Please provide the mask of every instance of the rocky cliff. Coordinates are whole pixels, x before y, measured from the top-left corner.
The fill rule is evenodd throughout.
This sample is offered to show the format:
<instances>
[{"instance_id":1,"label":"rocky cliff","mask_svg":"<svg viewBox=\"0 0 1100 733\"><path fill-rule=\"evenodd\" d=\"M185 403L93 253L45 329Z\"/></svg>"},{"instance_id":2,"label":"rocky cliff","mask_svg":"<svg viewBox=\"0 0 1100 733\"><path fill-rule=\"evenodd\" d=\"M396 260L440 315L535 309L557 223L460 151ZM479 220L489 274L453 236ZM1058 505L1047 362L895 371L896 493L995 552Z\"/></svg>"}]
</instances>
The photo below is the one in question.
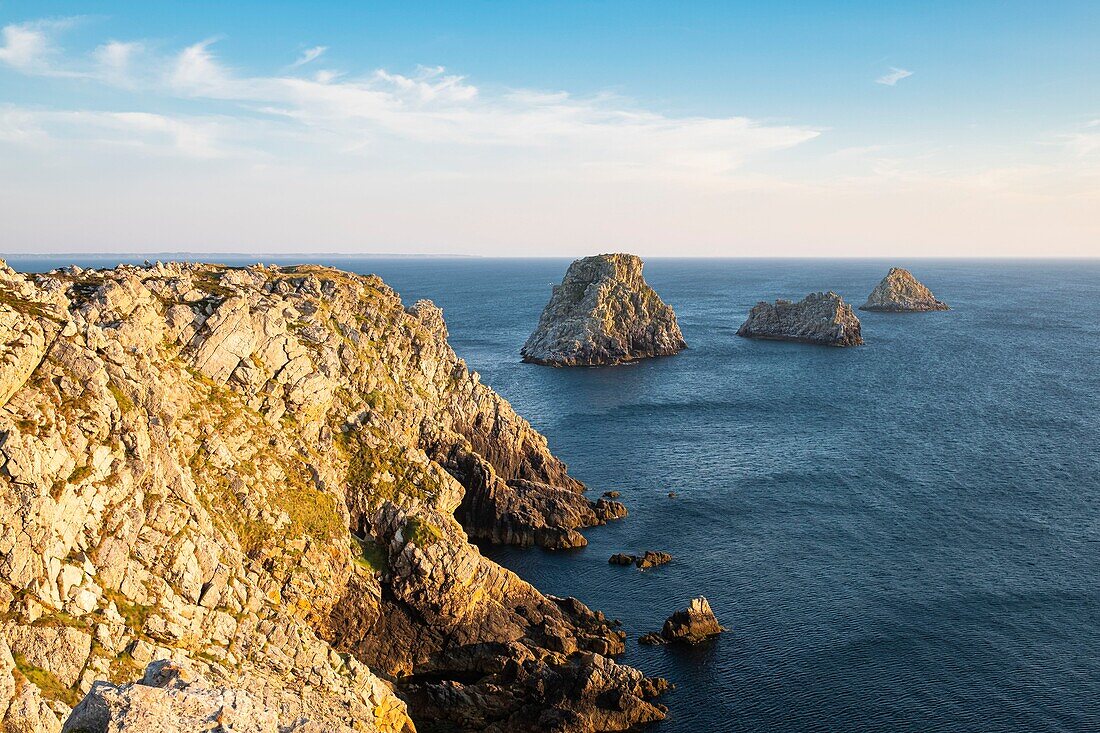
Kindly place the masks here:
<instances>
[{"instance_id":1,"label":"rocky cliff","mask_svg":"<svg viewBox=\"0 0 1100 733\"><path fill-rule=\"evenodd\" d=\"M900 268L891 268L888 274L872 291L867 300L859 309L866 311L904 312L920 312L949 310L948 305L936 299L930 290L921 283L907 270Z\"/></svg>"},{"instance_id":2,"label":"rocky cliff","mask_svg":"<svg viewBox=\"0 0 1100 733\"><path fill-rule=\"evenodd\" d=\"M663 685L607 658L622 650L622 635L608 620L572 599L552 599L482 556L467 537L523 544L574 545L583 542L575 530L622 513L621 505L589 501L541 436L453 354L439 308L424 300L407 309L381 280L314 266L241 268L161 263L110 270L67 269L42 276L22 276L0 265L0 720L7 730L57 732L72 707L99 682L99 697L175 700L183 712L210 703L234 716L242 705L283 731L400 731L444 722L453 730L619 730L663 716L651 699ZM154 692L125 686L151 674L146 665L165 658L203 684ZM127 706L90 703L101 721Z\"/></svg>"},{"instance_id":3,"label":"rocky cliff","mask_svg":"<svg viewBox=\"0 0 1100 733\"><path fill-rule=\"evenodd\" d=\"M742 337L784 340L835 346L852 346L862 344L861 324L851 308L836 292L812 293L797 303L787 300L776 300L774 304L760 302L752 308L747 319L738 330L737 335Z\"/></svg>"},{"instance_id":4,"label":"rocky cliff","mask_svg":"<svg viewBox=\"0 0 1100 733\"><path fill-rule=\"evenodd\" d=\"M604 254L576 260L570 266L561 284L556 286L535 330L520 351L525 362L557 366L602 366L619 364L649 357L672 355L687 347L673 311L643 279L641 258L628 254Z\"/></svg>"}]
</instances>

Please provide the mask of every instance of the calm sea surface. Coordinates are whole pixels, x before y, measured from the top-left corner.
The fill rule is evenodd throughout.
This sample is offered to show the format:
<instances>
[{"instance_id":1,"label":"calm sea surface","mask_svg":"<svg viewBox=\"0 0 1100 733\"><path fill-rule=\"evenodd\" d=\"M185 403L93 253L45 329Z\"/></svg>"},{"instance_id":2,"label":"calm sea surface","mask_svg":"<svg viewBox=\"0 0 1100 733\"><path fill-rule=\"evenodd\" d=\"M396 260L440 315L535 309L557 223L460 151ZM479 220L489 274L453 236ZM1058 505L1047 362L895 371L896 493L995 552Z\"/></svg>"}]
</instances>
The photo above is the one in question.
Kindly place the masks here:
<instances>
[{"instance_id":1,"label":"calm sea surface","mask_svg":"<svg viewBox=\"0 0 1100 733\"><path fill-rule=\"evenodd\" d=\"M679 689L663 698L672 711L657 733L722 731L878 733L1100 731L1100 262L945 262L650 260L645 269L650 284L675 308L690 349L678 356L610 369L555 369L521 364L517 353L569 262L565 260L420 259L326 259L335 266L382 275L406 299L431 298L444 309L455 350L539 429L593 493L620 489L631 515L623 521L588 531L589 547L568 553L490 547L484 551L548 593L575 596L621 620L631 636L623 661L674 681ZM892 264L907 266L954 310L910 315L860 313L866 346L842 349L739 339L734 332L754 302L832 288L857 306ZM635 640L698 594L707 596L728 633L697 648L639 647ZM673 564L645 572L607 565L614 551L671 551ZM19 269L49 269L59 262L12 257Z\"/></svg>"}]
</instances>

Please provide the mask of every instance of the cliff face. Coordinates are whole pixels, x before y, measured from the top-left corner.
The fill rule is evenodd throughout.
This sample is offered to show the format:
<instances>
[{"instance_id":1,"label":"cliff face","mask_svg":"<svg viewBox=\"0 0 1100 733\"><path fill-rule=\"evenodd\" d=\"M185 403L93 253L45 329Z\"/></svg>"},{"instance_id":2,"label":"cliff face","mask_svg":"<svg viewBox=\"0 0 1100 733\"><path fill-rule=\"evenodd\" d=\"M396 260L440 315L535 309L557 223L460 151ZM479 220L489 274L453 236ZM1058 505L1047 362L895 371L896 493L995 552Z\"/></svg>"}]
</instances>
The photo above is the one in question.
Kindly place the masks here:
<instances>
[{"instance_id":1,"label":"cliff face","mask_svg":"<svg viewBox=\"0 0 1100 733\"><path fill-rule=\"evenodd\" d=\"M852 346L862 344L861 325L850 305L844 302L838 294L830 293L812 293L796 304L787 300L778 300L773 304L760 302L752 308L747 319L738 330L737 335L744 337L794 341L833 346Z\"/></svg>"},{"instance_id":2,"label":"cliff face","mask_svg":"<svg viewBox=\"0 0 1100 733\"><path fill-rule=\"evenodd\" d=\"M407 309L381 280L318 267L230 269L211 265L159 264L97 271L72 269L26 278L0 265L0 712L8 730L54 731L94 682L131 683L152 660L170 659L215 690L243 690L284 729L400 731L421 720L450 716L461 731L541 715L555 723L546 730L614 730L661 717L661 709L647 701L661 686L604 657L622 650L621 636L605 619L572 600L553 600L480 555L465 533L500 541L558 546L578 543L576 528L600 522L616 512L587 499L542 438L452 352L440 310L424 300ZM608 694L623 701L611 714L596 703ZM585 695L567 682L586 679Z\"/></svg>"},{"instance_id":3,"label":"cliff face","mask_svg":"<svg viewBox=\"0 0 1100 733\"><path fill-rule=\"evenodd\" d=\"M860 309L866 311L905 312L920 312L949 310L947 304L937 300L929 289L913 277L910 272L901 268L891 268L887 276L876 286Z\"/></svg>"},{"instance_id":4,"label":"cliff face","mask_svg":"<svg viewBox=\"0 0 1100 733\"><path fill-rule=\"evenodd\" d=\"M613 365L645 358L675 354L686 347L673 311L643 279L641 258L627 254L606 254L576 260L570 266L561 284L556 286L535 330L521 349L523 361L556 366L590 366Z\"/></svg>"}]
</instances>

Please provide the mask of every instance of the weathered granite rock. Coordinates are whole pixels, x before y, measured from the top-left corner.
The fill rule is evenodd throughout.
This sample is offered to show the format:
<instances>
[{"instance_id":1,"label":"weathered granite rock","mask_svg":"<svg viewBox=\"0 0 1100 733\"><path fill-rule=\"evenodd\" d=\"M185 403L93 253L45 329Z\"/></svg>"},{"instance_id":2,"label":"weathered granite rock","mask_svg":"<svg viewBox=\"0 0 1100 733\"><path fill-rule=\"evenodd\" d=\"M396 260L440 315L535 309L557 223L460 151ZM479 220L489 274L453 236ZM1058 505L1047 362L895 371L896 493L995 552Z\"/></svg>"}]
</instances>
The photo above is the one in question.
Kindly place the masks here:
<instances>
[{"instance_id":1,"label":"weathered granite rock","mask_svg":"<svg viewBox=\"0 0 1100 733\"><path fill-rule=\"evenodd\" d=\"M231 707L247 699L258 717L273 712L279 730L406 731L417 720L430 722L434 707L409 710L403 698L460 682L486 707L568 716L586 731L617 730L628 720L658 719L663 712L644 694L660 684L607 658L623 650L622 634L606 618L569 599L552 599L478 553L455 514L473 534L507 542L579 543L577 528L601 523L619 510L588 499L540 435L453 353L440 310L424 300L407 309L380 279L315 266L230 268L198 264L160 263L24 276L0 265L0 690L0 730L57 732L77 701L100 681L99 698L158 700L164 714L200 709L211 693ZM183 691L129 684L151 662L168 658L205 680ZM591 688L530 689L507 671L533 658L544 676L591 680ZM611 714L598 703L613 696L625 702ZM470 688L475 667L487 682Z\"/></svg>"},{"instance_id":2,"label":"weathered granite rock","mask_svg":"<svg viewBox=\"0 0 1100 733\"><path fill-rule=\"evenodd\" d=\"M636 559L636 566L642 569L650 568L669 563L672 559L672 555L666 552L646 550L644 554Z\"/></svg>"},{"instance_id":3,"label":"weathered granite rock","mask_svg":"<svg viewBox=\"0 0 1100 733\"><path fill-rule=\"evenodd\" d=\"M840 296L833 292L823 293L811 293L798 303L781 299L772 304L760 302L752 308L747 319L736 334L742 337L792 341L833 346L855 346L863 343L860 323L852 309Z\"/></svg>"},{"instance_id":4,"label":"weathered granite rock","mask_svg":"<svg viewBox=\"0 0 1100 733\"><path fill-rule=\"evenodd\" d=\"M561 284L556 286L535 330L521 349L523 361L554 366L602 366L620 364L650 357L672 355L687 347L672 308L663 302L642 276L642 259L628 254L604 254L576 260L570 266Z\"/></svg>"},{"instance_id":5,"label":"weathered granite rock","mask_svg":"<svg viewBox=\"0 0 1100 733\"><path fill-rule=\"evenodd\" d=\"M625 566L633 565L638 558L634 555L626 553L615 553L609 559L609 564Z\"/></svg>"},{"instance_id":6,"label":"weathered granite rock","mask_svg":"<svg viewBox=\"0 0 1100 733\"><path fill-rule=\"evenodd\" d=\"M920 312L949 310L948 305L936 299L930 290L912 276L909 271L901 268L891 268L888 274L872 291L867 300L859 309L866 311L901 312Z\"/></svg>"},{"instance_id":7,"label":"weathered granite rock","mask_svg":"<svg viewBox=\"0 0 1100 733\"><path fill-rule=\"evenodd\" d=\"M278 714L258 703L248 691L212 687L200 677L166 660L150 663L141 682L117 685L102 681L94 683L89 693L72 711L61 733L198 733L202 731L222 730L237 733L305 733L309 730L320 732L320 728L305 722L280 727ZM351 733L351 727L343 727L339 730Z\"/></svg>"},{"instance_id":8,"label":"weathered granite rock","mask_svg":"<svg viewBox=\"0 0 1100 733\"><path fill-rule=\"evenodd\" d=\"M698 643L723 631L716 618L706 597L693 598L687 609L676 612L666 620L660 634L663 639L668 642L675 642Z\"/></svg>"}]
</instances>

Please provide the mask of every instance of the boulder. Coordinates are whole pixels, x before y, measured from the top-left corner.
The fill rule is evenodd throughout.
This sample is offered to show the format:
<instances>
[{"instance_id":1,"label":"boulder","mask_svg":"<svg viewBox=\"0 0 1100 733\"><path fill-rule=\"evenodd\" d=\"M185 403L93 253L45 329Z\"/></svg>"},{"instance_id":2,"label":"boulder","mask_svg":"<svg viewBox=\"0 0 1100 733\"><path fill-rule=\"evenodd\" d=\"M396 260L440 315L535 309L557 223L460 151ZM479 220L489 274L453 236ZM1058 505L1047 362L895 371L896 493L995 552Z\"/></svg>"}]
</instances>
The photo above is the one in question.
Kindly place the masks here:
<instances>
[{"instance_id":1,"label":"boulder","mask_svg":"<svg viewBox=\"0 0 1100 733\"><path fill-rule=\"evenodd\" d=\"M525 362L556 366L605 366L630 362L649 357L672 355L687 347L673 311L646 282L642 275L643 260L631 254L604 254L576 260L572 263L560 285L554 286L550 300L542 314L538 325L520 351Z\"/></svg>"},{"instance_id":2,"label":"boulder","mask_svg":"<svg viewBox=\"0 0 1100 733\"><path fill-rule=\"evenodd\" d=\"M863 343L860 323L852 309L840 296L833 292L823 293L811 293L798 303L781 299L772 304L760 302L752 308L747 319L738 330L737 335L741 337L792 341L831 346L855 346Z\"/></svg>"},{"instance_id":3,"label":"boulder","mask_svg":"<svg viewBox=\"0 0 1100 733\"><path fill-rule=\"evenodd\" d=\"M609 564L625 566L633 565L637 560L636 556L625 553L616 553L609 558Z\"/></svg>"},{"instance_id":4,"label":"boulder","mask_svg":"<svg viewBox=\"0 0 1100 733\"><path fill-rule=\"evenodd\" d=\"M720 625L706 598L702 597L693 598L687 609L676 612L666 620L659 636L666 642L679 642L695 644L720 633L724 630Z\"/></svg>"},{"instance_id":5,"label":"boulder","mask_svg":"<svg viewBox=\"0 0 1100 733\"><path fill-rule=\"evenodd\" d=\"M887 276L872 290L867 300L859 309L866 311L895 312L920 312L949 310L947 304L937 300L929 289L921 283L908 270L892 267Z\"/></svg>"},{"instance_id":6,"label":"boulder","mask_svg":"<svg viewBox=\"0 0 1100 733\"><path fill-rule=\"evenodd\" d=\"M637 557L635 561L637 567L644 569L658 566L671 562L672 558L671 554L664 552L647 550L641 557Z\"/></svg>"}]
</instances>

